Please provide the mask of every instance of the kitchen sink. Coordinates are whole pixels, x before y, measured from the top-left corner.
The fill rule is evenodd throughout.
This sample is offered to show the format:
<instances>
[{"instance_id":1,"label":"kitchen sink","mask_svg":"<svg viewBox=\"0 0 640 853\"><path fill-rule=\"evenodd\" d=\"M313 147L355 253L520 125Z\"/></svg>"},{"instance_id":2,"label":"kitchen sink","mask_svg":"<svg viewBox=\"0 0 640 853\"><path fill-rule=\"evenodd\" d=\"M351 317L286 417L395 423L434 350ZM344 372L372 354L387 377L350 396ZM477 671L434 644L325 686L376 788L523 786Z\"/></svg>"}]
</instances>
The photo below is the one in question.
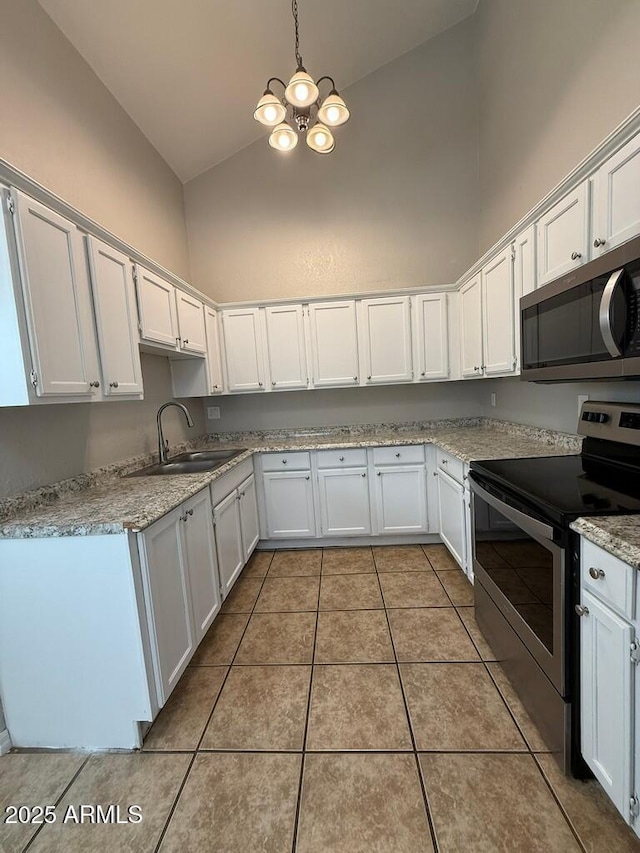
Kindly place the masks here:
<instances>
[{"instance_id":1,"label":"kitchen sink","mask_svg":"<svg viewBox=\"0 0 640 853\"><path fill-rule=\"evenodd\" d=\"M244 448L239 449L208 451L195 451L183 453L164 463L157 464L138 470L127 475L129 477L164 475L173 475L197 473L212 471L244 452Z\"/></svg>"}]
</instances>

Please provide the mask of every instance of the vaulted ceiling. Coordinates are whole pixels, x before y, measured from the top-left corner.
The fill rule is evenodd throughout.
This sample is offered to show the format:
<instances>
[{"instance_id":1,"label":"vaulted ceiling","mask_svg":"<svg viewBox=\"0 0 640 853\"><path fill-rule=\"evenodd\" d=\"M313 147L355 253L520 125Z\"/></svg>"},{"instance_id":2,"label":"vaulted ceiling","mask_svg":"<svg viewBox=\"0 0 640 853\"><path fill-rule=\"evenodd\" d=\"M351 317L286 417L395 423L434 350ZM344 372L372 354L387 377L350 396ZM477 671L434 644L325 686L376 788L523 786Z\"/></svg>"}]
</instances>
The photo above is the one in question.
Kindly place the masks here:
<instances>
[{"instance_id":1,"label":"vaulted ceiling","mask_svg":"<svg viewBox=\"0 0 640 853\"><path fill-rule=\"evenodd\" d=\"M289 0L126 0L110 0L100 3L83 0L38 0L42 6L182 181L186 182L264 135L266 130L253 120L252 113L270 75L288 79L295 69L293 22ZM474 13L478 0L299 0L300 46L305 65L314 78L330 73L341 90Z\"/></svg>"}]
</instances>

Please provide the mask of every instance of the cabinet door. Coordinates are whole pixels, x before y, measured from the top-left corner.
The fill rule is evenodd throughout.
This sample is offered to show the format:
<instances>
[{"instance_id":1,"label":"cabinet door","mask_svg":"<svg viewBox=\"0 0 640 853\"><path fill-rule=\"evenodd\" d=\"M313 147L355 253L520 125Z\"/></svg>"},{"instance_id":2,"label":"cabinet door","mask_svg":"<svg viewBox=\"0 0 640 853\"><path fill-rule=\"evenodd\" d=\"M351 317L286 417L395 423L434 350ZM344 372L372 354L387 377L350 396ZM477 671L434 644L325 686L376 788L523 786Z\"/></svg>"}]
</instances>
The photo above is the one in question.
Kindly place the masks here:
<instances>
[{"instance_id":1,"label":"cabinet door","mask_svg":"<svg viewBox=\"0 0 640 853\"><path fill-rule=\"evenodd\" d=\"M205 306L204 310L205 314L206 337L207 343L207 365L206 363L208 390L210 394L215 394L222 393L224 389L222 371L220 345L220 338L218 320L218 313L215 309Z\"/></svg>"},{"instance_id":2,"label":"cabinet door","mask_svg":"<svg viewBox=\"0 0 640 853\"><path fill-rule=\"evenodd\" d=\"M305 344L303 310L302 305L269 306L265 310L270 381L272 389L307 389L308 379Z\"/></svg>"},{"instance_id":3,"label":"cabinet door","mask_svg":"<svg viewBox=\"0 0 640 853\"><path fill-rule=\"evenodd\" d=\"M376 532L380 534L394 534L426 532L428 527L426 474L425 464L375 467L375 502Z\"/></svg>"},{"instance_id":4,"label":"cabinet door","mask_svg":"<svg viewBox=\"0 0 640 853\"><path fill-rule=\"evenodd\" d=\"M630 658L630 647L633 637L633 628L587 591L581 590L581 604L589 610L580 620L581 745L583 757L619 811L628 819L631 780L632 724L632 664Z\"/></svg>"},{"instance_id":5,"label":"cabinet door","mask_svg":"<svg viewBox=\"0 0 640 853\"><path fill-rule=\"evenodd\" d=\"M324 536L340 536L363 535L371 533L371 522L369 492L367 472L366 467L345 469L326 469L318 472L321 519L321 531Z\"/></svg>"},{"instance_id":6,"label":"cabinet door","mask_svg":"<svg viewBox=\"0 0 640 853\"><path fill-rule=\"evenodd\" d=\"M442 471L438 471L438 491L440 522L439 532L442 540L460 566L464 569L466 558L465 508L464 495L464 488Z\"/></svg>"},{"instance_id":7,"label":"cabinet door","mask_svg":"<svg viewBox=\"0 0 640 853\"><path fill-rule=\"evenodd\" d=\"M196 646L208 629L221 607L220 586L218 575L211 502L208 487L183 504L181 517L183 526L183 535L192 603L195 638Z\"/></svg>"},{"instance_id":8,"label":"cabinet door","mask_svg":"<svg viewBox=\"0 0 640 853\"><path fill-rule=\"evenodd\" d=\"M362 339L363 369L367 384L393 383L411 381L413 377L411 337L410 297L405 296L361 300L361 315L363 320Z\"/></svg>"},{"instance_id":9,"label":"cabinet door","mask_svg":"<svg viewBox=\"0 0 640 853\"><path fill-rule=\"evenodd\" d=\"M482 337L483 331L482 312L481 277L479 273L477 276L463 286L460 291L460 303L462 338L461 345L461 368L462 376L478 377L482 375Z\"/></svg>"},{"instance_id":10,"label":"cabinet door","mask_svg":"<svg viewBox=\"0 0 640 853\"><path fill-rule=\"evenodd\" d=\"M637 135L605 162L596 174L594 185L594 205L593 252L595 257L602 254L640 233L640 144L640 135Z\"/></svg>"},{"instance_id":11,"label":"cabinet door","mask_svg":"<svg viewBox=\"0 0 640 853\"><path fill-rule=\"evenodd\" d=\"M138 325L132 267L129 258L96 238L87 236L87 244L91 274L91 283L102 372L103 392L106 396L113 397L128 395L142 396L143 389L138 337Z\"/></svg>"},{"instance_id":12,"label":"cabinet door","mask_svg":"<svg viewBox=\"0 0 640 853\"><path fill-rule=\"evenodd\" d=\"M96 346L82 237L74 224L18 191L13 191L12 197L15 208L14 220L16 231L22 288L24 296L31 354L35 374L34 387L38 396L71 396L90 399L98 381Z\"/></svg>"},{"instance_id":13,"label":"cabinet door","mask_svg":"<svg viewBox=\"0 0 640 853\"><path fill-rule=\"evenodd\" d=\"M416 345L418 377L420 381L425 381L448 378L449 374L448 296L447 294L439 293L420 295L415 298Z\"/></svg>"},{"instance_id":14,"label":"cabinet door","mask_svg":"<svg viewBox=\"0 0 640 853\"><path fill-rule=\"evenodd\" d=\"M158 521L141 534L144 552L143 573L149 610L149 625L152 638L154 665L159 688L159 706L164 704L190 660L196 645L192 624L190 592L185 555L182 545L182 529L183 523L180 519L182 508L177 508Z\"/></svg>"},{"instance_id":15,"label":"cabinet door","mask_svg":"<svg viewBox=\"0 0 640 853\"><path fill-rule=\"evenodd\" d=\"M558 202L536 222L536 234L538 258L537 270L539 286L551 281L589 260L589 181L584 181L581 185Z\"/></svg>"},{"instance_id":16,"label":"cabinet door","mask_svg":"<svg viewBox=\"0 0 640 853\"><path fill-rule=\"evenodd\" d=\"M248 561L259 540L259 527L255 478L252 473L238 488L241 529L244 562Z\"/></svg>"},{"instance_id":17,"label":"cabinet door","mask_svg":"<svg viewBox=\"0 0 640 853\"><path fill-rule=\"evenodd\" d=\"M312 382L315 387L358 385L358 352L356 310L354 300L343 301L316 303L309 306L309 313L311 332L313 377Z\"/></svg>"},{"instance_id":18,"label":"cabinet door","mask_svg":"<svg viewBox=\"0 0 640 853\"><path fill-rule=\"evenodd\" d=\"M310 471L289 471L285 472L265 472L263 476L267 533L269 538L293 539L315 537L316 531L313 492Z\"/></svg>"},{"instance_id":19,"label":"cabinet door","mask_svg":"<svg viewBox=\"0 0 640 853\"><path fill-rule=\"evenodd\" d=\"M520 297L528 294L536 289L536 262L535 239L535 226L531 225L517 237L514 244L515 254L515 276L516 294Z\"/></svg>"},{"instance_id":20,"label":"cabinet door","mask_svg":"<svg viewBox=\"0 0 640 853\"><path fill-rule=\"evenodd\" d=\"M154 343L162 344L172 349L177 349L179 344L179 335L176 310L175 287L139 265L136 268L136 283L140 324L140 335L142 340Z\"/></svg>"},{"instance_id":21,"label":"cabinet door","mask_svg":"<svg viewBox=\"0 0 640 853\"><path fill-rule=\"evenodd\" d=\"M483 349L484 357L482 363L485 375L498 375L512 373L515 368L514 345L514 293L513 262L510 245L482 269L482 308L484 345Z\"/></svg>"},{"instance_id":22,"label":"cabinet door","mask_svg":"<svg viewBox=\"0 0 640 853\"><path fill-rule=\"evenodd\" d=\"M264 389L264 373L262 351L262 338L259 320L259 308L247 308L245 309L231 309L222 311L227 374L227 386L229 391L258 391Z\"/></svg>"},{"instance_id":23,"label":"cabinet door","mask_svg":"<svg viewBox=\"0 0 640 853\"><path fill-rule=\"evenodd\" d=\"M213 513L215 532L216 549L218 560L218 566L223 598L227 596L244 565L244 558L240 522L239 497L236 489L231 494L215 506Z\"/></svg>"},{"instance_id":24,"label":"cabinet door","mask_svg":"<svg viewBox=\"0 0 640 853\"><path fill-rule=\"evenodd\" d=\"M177 309L180 344L180 348L186 352L201 354L205 354L207 347L203 306L201 301L180 290L176 290Z\"/></svg>"}]
</instances>

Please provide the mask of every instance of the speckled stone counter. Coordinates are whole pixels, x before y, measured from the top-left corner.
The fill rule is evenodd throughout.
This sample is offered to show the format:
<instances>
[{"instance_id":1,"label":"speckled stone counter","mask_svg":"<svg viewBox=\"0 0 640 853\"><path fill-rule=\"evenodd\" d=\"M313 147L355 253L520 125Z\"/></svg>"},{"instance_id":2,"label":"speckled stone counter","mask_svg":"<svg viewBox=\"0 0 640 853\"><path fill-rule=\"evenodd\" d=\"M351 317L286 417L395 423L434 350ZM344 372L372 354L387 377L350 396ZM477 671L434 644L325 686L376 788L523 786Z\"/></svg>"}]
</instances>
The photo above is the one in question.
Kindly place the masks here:
<instances>
[{"instance_id":1,"label":"speckled stone counter","mask_svg":"<svg viewBox=\"0 0 640 853\"><path fill-rule=\"evenodd\" d=\"M592 542L628 564L640 569L640 516L609 516L589 518L580 518L571 524L571 528Z\"/></svg>"},{"instance_id":2,"label":"speckled stone counter","mask_svg":"<svg viewBox=\"0 0 640 853\"><path fill-rule=\"evenodd\" d=\"M214 471L195 474L138 477L125 480L122 476L152 463L153 456L141 456L0 502L0 538L29 538L109 534L142 530L255 453L340 448L394 446L432 443L466 462L473 460L574 454L580 451L581 437L487 419L459 419L455 420L407 424L269 433L238 433L204 437L172 450L174 454L186 449L243 447L246 451Z\"/></svg>"}]
</instances>

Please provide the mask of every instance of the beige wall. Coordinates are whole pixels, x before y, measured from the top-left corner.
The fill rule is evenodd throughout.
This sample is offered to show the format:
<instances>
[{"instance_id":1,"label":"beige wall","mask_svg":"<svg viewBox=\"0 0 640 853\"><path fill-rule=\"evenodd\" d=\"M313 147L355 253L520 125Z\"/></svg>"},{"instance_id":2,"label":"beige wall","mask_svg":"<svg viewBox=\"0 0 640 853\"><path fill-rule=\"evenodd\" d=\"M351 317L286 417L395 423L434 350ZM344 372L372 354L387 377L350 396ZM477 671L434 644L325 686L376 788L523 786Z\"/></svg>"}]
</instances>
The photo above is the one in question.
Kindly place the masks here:
<instances>
[{"instance_id":1,"label":"beige wall","mask_svg":"<svg viewBox=\"0 0 640 853\"><path fill-rule=\"evenodd\" d=\"M315 154L303 142L289 155L280 155L267 145L267 136L185 185L185 194L192 272L195 285L221 301L323 295L344 292L451 283L476 259L477 177L477 124L473 58L473 21L466 21L352 86L343 93L353 114L349 123L336 131L336 151L327 157Z\"/></svg>"},{"instance_id":2,"label":"beige wall","mask_svg":"<svg viewBox=\"0 0 640 853\"><path fill-rule=\"evenodd\" d=\"M163 356L142 355L142 362L145 399L141 401L48 405L0 410L0 498L15 494L135 455L155 451L157 446L155 416L159 405L172 398L169 363ZM204 434L204 412L200 400L183 400L194 420L194 429L189 429L182 413L175 409L169 409L163 417L166 437L172 444Z\"/></svg>"},{"instance_id":3,"label":"beige wall","mask_svg":"<svg viewBox=\"0 0 640 853\"><path fill-rule=\"evenodd\" d=\"M482 254L560 181L640 103L640 78L637 63L640 3L635 0L481 0L475 19L477 28L480 191L481 204L478 226L479 249Z\"/></svg>"},{"instance_id":4,"label":"beige wall","mask_svg":"<svg viewBox=\"0 0 640 853\"><path fill-rule=\"evenodd\" d=\"M0 16L0 75L2 98L0 157L19 168L108 229L177 274L188 279L189 272L182 190L179 180L35 0L2 0Z\"/></svg>"},{"instance_id":5,"label":"beige wall","mask_svg":"<svg viewBox=\"0 0 640 853\"><path fill-rule=\"evenodd\" d=\"M180 275L189 277L187 246L181 183L81 58L34 0L3 0L0 18L0 76L2 96L2 117L0 121L0 155L125 240ZM144 357L143 366L146 401L97 404L52 405L0 410L0 497L52 482L153 448L154 415L159 403L171 398L168 360L156 357ZM172 441L186 434L173 412L167 420ZM203 431L202 405L190 403L197 418L197 428L189 433Z\"/></svg>"},{"instance_id":6,"label":"beige wall","mask_svg":"<svg viewBox=\"0 0 640 853\"><path fill-rule=\"evenodd\" d=\"M354 424L397 423L478 415L483 395L478 382L455 382L338 389L275 393L260 395L252 394L209 398L204 405L220 407L220 420L206 420L208 432L244 431L269 429L337 426Z\"/></svg>"}]
</instances>

